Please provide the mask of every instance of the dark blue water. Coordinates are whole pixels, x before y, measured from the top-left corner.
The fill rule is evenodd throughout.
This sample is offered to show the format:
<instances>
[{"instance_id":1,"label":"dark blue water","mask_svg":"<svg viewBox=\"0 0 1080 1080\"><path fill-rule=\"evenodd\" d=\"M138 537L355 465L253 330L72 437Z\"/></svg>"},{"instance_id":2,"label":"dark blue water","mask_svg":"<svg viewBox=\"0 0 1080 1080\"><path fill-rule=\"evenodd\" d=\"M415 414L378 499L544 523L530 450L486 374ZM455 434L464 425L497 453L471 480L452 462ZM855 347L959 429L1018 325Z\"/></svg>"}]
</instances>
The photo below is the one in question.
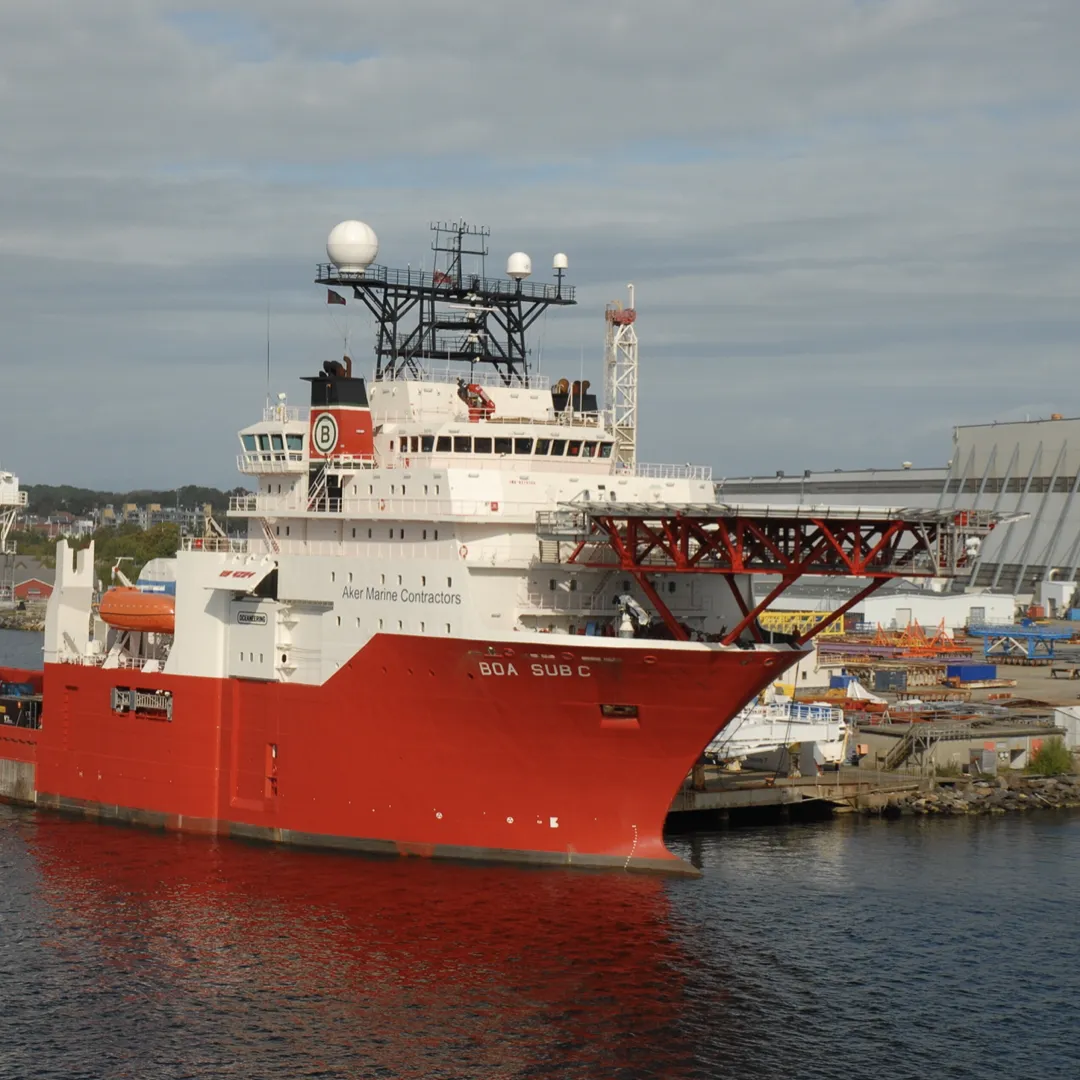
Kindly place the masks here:
<instances>
[{"instance_id":1,"label":"dark blue water","mask_svg":"<svg viewBox=\"0 0 1080 1080\"><path fill-rule=\"evenodd\" d=\"M0 666L21 667L31 669L40 669L42 665L43 634L0 629Z\"/></svg>"},{"instance_id":2,"label":"dark blue water","mask_svg":"<svg viewBox=\"0 0 1080 1080\"><path fill-rule=\"evenodd\" d=\"M699 880L368 859L273 849L72 821L38 812L0 808L0 1077L262 1077L523 1078L542 1077L1047 1078L1080 1076L1080 817L1066 814L989 819L884 822L847 818L821 824L740 829L672 841L705 871Z\"/></svg>"}]
</instances>

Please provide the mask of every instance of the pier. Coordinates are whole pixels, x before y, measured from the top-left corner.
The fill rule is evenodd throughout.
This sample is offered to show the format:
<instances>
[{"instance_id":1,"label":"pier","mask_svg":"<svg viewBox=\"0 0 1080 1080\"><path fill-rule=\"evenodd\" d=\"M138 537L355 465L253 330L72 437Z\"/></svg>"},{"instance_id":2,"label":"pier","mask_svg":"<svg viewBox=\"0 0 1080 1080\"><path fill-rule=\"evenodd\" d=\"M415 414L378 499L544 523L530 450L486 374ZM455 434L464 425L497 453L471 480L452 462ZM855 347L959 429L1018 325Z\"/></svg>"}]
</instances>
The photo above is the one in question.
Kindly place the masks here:
<instances>
[{"instance_id":1,"label":"pier","mask_svg":"<svg viewBox=\"0 0 1080 1080\"><path fill-rule=\"evenodd\" d=\"M873 809L882 807L893 797L905 792L916 792L927 783L922 777L847 766L815 776L789 777L759 772L729 772L707 765L698 775L696 787L691 779L679 790L668 812L668 826L678 826L682 815L704 813L721 813L780 807L796 807L814 803L840 810Z\"/></svg>"}]
</instances>

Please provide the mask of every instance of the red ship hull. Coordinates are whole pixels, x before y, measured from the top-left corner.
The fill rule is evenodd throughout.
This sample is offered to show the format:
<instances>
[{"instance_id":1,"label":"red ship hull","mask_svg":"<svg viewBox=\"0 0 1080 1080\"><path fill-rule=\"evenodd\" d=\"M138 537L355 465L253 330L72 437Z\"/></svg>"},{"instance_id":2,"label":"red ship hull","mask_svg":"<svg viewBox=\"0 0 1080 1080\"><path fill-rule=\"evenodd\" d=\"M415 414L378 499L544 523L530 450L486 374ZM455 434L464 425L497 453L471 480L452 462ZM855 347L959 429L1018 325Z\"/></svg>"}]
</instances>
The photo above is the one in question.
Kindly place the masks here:
<instances>
[{"instance_id":1,"label":"red ship hull","mask_svg":"<svg viewBox=\"0 0 1080 1080\"><path fill-rule=\"evenodd\" d=\"M551 649L380 634L322 686L163 675L76 665L45 665L42 729L0 729L0 758L22 763L23 791L31 769L35 805L173 829L378 852L689 872L663 845L662 829L673 795L711 737L754 695L803 654L746 650L715 651L593 644ZM113 712L112 688L172 691L172 718Z\"/></svg>"}]
</instances>

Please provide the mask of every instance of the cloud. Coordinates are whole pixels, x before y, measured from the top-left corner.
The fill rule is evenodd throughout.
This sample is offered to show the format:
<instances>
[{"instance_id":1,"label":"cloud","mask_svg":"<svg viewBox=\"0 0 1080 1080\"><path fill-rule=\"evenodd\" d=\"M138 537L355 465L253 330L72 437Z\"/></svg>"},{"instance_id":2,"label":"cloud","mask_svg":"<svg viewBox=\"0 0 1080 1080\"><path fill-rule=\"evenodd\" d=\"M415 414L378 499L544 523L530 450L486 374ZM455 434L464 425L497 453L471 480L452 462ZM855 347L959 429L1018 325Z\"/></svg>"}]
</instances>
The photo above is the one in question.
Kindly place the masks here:
<instances>
[{"instance_id":1,"label":"cloud","mask_svg":"<svg viewBox=\"0 0 1080 1080\"><path fill-rule=\"evenodd\" d=\"M918 0L760 0L754 4L609 2L518 5L482 0L463 12L433 0L189 3L136 0L37 0L0 11L0 288L3 463L29 480L118 486L234 481L235 431L261 408L265 390L265 311L272 308L275 393L340 349L339 329L310 279L330 225L356 215L376 225L388 264L430 262L428 219L461 216L492 225L492 266L520 247L544 275L552 251L567 250L581 304L543 320L543 369L601 379L602 308L635 281L640 315L643 453L652 460L708 461L722 474L945 460L953 423L1080 410L1072 369L1078 336L1080 84L1071 52L1080 35L1080 8L1068 1ZM364 319L352 314L354 355L368 357Z\"/></svg>"}]
</instances>

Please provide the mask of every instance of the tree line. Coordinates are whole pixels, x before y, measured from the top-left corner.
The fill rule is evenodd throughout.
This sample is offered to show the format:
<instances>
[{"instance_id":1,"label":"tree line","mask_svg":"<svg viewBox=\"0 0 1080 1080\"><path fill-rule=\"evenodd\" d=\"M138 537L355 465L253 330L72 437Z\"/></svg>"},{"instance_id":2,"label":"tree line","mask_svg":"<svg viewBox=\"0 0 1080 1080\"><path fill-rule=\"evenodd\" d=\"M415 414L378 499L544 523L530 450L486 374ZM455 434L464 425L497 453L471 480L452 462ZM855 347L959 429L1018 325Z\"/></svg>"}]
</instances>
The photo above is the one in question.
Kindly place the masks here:
<instances>
[{"instance_id":1,"label":"tree line","mask_svg":"<svg viewBox=\"0 0 1080 1080\"><path fill-rule=\"evenodd\" d=\"M132 503L142 507L149 503L157 503L165 507L179 506L190 509L197 509L208 503L217 511L223 511L227 508L230 494L250 494L247 488L239 487L226 491L212 487L199 485L185 485L178 488L161 490L142 489L120 493L94 490L67 485L21 485L27 493L28 502L27 511L32 514L47 517L63 510L77 516L85 516L95 509L111 504L118 509L123 505Z\"/></svg>"},{"instance_id":2,"label":"tree line","mask_svg":"<svg viewBox=\"0 0 1080 1080\"><path fill-rule=\"evenodd\" d=\"M92 536L68 539L69 545L76 550L86 548L92 539L95 546L95 579L108 587L112 580L112 568L120 559L119 568L133 583L147 562L154 558L171 557L177 553L180 541L180 528L175 523L156 524L145 531L133 523L98 529ZM49 568L55 568L56 541L39 533L13 530L10 538L16 543L18 554L33 557Z\"/></svg>"}]
</instances>

